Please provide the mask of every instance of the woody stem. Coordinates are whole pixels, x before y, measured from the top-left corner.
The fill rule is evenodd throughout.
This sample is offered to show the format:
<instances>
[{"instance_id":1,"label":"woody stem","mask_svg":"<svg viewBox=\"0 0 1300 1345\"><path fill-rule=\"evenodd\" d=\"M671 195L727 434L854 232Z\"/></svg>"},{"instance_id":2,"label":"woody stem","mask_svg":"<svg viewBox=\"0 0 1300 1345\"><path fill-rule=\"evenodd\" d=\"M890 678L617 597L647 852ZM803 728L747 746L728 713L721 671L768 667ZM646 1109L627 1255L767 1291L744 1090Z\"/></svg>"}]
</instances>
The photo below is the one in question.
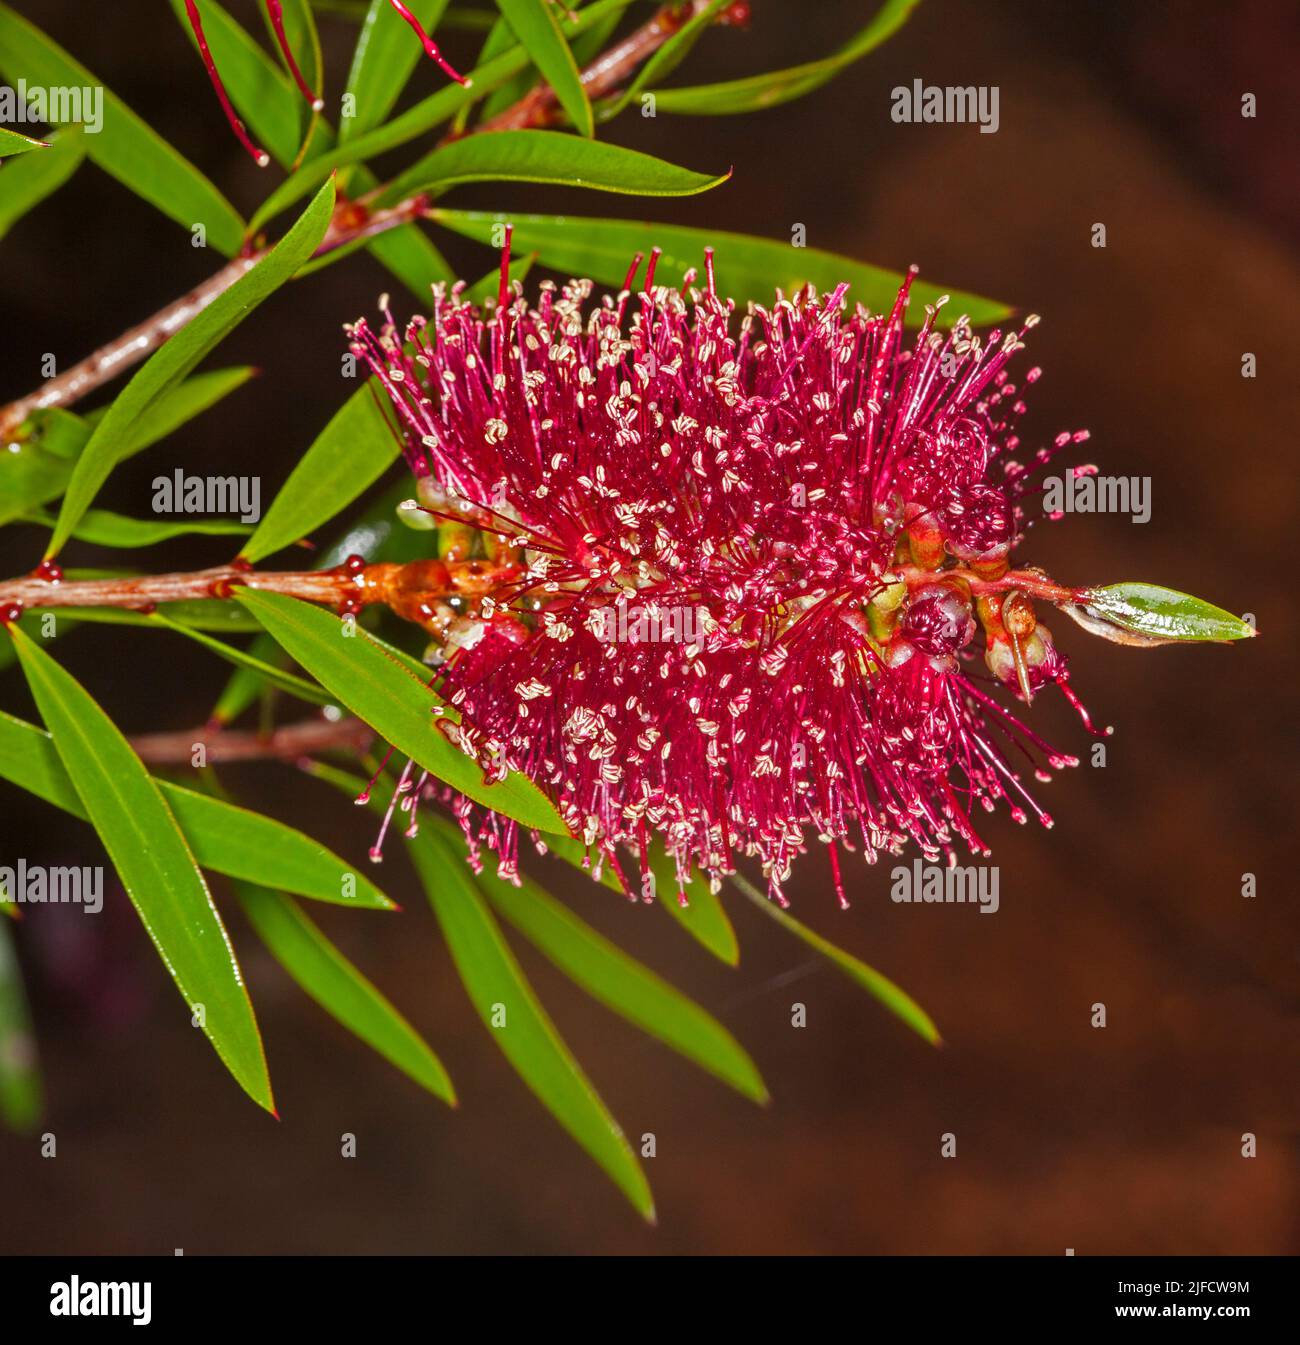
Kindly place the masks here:
<instances>
[{"instance_id":1,"label":"woody stem","mask_svg":"<svg viewBox=\"0 0 1300 1345\"><path fill-rule=\"evenodd\" d=\"M231 599L236 585L338 607L384 603L403 616L419 621L422 606L448 597L481 597L516 574L514 567L493 565L482 561L448 561L424 560L401 565L383 563L315 571L259 572L243 565L226 565L190 572L103 579L69 580L30 575L0 583L0 611L44 607L110 607L146 611L159 604L204 598Z\"/></svg>"},{"instance_id":2,"label":"woody stem","mask_svg":"<svg viewBox=\"0 0 1300 1345\"><path fill-rule=\"evenodd\" d=\"M374 739L374 732L360 720L349 718L333 721L321 718L305 720L264 733L205 726L188 731L139 735L131 739L132 746L142 761L152 765L193 764L195 746L202 744L206 761L211 764L270 759L291 762L326 751L342 749L364 751Z\"/></svg>"}]
</instances>

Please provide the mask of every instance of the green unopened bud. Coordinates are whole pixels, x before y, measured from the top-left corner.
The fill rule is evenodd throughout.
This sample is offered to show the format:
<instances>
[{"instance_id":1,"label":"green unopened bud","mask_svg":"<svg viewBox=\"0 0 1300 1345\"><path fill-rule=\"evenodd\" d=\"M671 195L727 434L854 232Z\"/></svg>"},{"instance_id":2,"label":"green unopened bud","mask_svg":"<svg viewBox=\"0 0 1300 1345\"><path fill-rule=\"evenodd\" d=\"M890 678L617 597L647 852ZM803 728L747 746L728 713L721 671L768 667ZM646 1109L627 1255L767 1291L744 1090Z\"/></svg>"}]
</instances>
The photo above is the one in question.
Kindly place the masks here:
<instances>
[{"instance_id":1,"label":"green unopened bud","mask_svg":"<svg viewBox=\"0 0 1300 1345\"><path fill-rule=\"evenodd\" d=\"M883 613L893 613L907 597L907 584L902 577L891 572L886 572L879 577L880 586L871 596L871 605Z\"/></svg>"},{"instance_id":2,"label":"green unopened bud","mask_svg":"<svg viewBox=\"0 0 1300 1345\"><path fill-rule=\"evenodd\" d=\"M409 498L400 502L396 508L396 516L401 523L412 530L424 532L435 530L438 526L438 519L430 513L415 498Z\"/></svg>"}]
</instances>

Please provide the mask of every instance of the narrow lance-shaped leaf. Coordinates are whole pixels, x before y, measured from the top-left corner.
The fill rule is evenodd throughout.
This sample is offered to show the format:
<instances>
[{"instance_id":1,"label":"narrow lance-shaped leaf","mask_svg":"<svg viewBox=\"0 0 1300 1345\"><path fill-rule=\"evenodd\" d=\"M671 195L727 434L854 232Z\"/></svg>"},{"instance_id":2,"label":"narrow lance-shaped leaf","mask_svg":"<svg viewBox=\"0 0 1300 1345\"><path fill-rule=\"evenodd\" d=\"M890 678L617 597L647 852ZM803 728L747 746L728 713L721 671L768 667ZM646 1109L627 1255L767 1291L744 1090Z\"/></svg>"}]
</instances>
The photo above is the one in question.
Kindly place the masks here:
<instances>
[{"instance_id":1,"label":"narrow lance-shaped leaf","mask_svg":"<svg viewBox=\"0 0 1300 1345\"><path fill-rule=\"evenodd\" d=\"M0 170L0 240L4 237L17 221L60 187L74 172L84 156L83 132L79 126L63 129L52 136L48 150L8 162Z\"/></svg>"},{"instance_id":2,"label":"narrow lance-shaped leaf","mask_svg":"<svg viewBox=\"0 0 1300 1345\"><path fill-rule=\"evenodd\" d=\"M345 92L352 113L341 118L339 139L345 143L383 121L404 89L423 53L411 29L388 0L371 0L357 38ZM406 0L407 7L427 32L432 33L447 6L447 0Z\"/></svg>"},{"instance_id":3,"label":"narrow lance-shaped leaf","mask_svg":"<svg viewBox=\"0 0 1300 1345\"><path fill-rule=\"evenodd\" d=\"M767 108L804 96L832 79L842 70L870 52L895 33L907 20L920 0L887 0L870 21L848 42L828 57L797 66L715 84L658 90L656 97L657 111L694 115L731 115Z\"/></svg>"},{"instance_id":4,"label":"narrow lance-shaped leaf","mask_svg":"<svg viewBox=\"0 0 1300 1345\"><path fill-rule=\"evenodd\" d=\"M512 245L524 251L537 251L543 264L569 276L586 277L616 288L621 285L633 256L657 246L663 250L656 277L663 283L676 283L688 269L702 269L705 247L714 247L718 293L734 298L742 309L749 301L771 305L777 287L788 294L810 282L824 293L847 281L849 302L860 302L876 312L888 311L904 278L901 274L810 247L794 248L789 243L734 233L642 221L584 217L505 214L433 208L429 217L447 229L491 245L494 225L510 221L514 227ZM919 282L913 284L907 322L915 326L923 320L925 307L947 293L949 302L939 316L946 323L965 313L976 326L999 321L1011 312L1006 305L966 293Z\"/></svg>"},{"instance_id":5,"label":"narrow lance-shaped leaf","mask_svg":"<svg viewBox=\"0 0 1300 1345\"><path fill-rule=\"evenodd\" d=\"M162 794L119 730L80 684L23 633L11 626L9 630L34 699L77 793L151 939L198 1024L236 1080L260 1106L275 1111L261 1039L236 956L195 859Z\"/></svg>"},{"instance_id":6,"label":"narrow lance-shaped leaf","mask_svg":"<svg viewBox=\"0 0 1300 1345\"><path fill-rule=\"evenodd\" d=\"M435 726L433 711L442 703L410 670L384 650L360 627L344 625L335 615L298 600L242 587L235 595L295 659L382 738L433 775L475 801L539 830L567 834L567 829L544 794L526 777L513 773L500 783L485 784L478 764L454 747Z\"/></svg>"},{"instance_id":7,"label":"narrow lance-shaped leaf","mask_svg":"<svg viewBox=\"0 0 1300 1345\"><path fill-rule=\"evenodd\" d=\"M31 151L49 149L51 144L47 141L39 140L14 131L7 127L0 127L0 159L23 154Z\"/></svg>"},{"instance_id":8,"label":"narrow lance-shaped leaf","mask_svg":"<svg viewBox=\"0 0 1300 1345\"><path fill-rule=\"evenodd\" d=\"M752 1100L766 1102L769 1097L755 1064L731 1034L708 1013L603 936L531 880L523 878L520 886L485 876L479 879L480 887L496 909L562 971L601 1003ZM454 826L440 818L424 820L423 826L435 825L453 848L458 839Z\"/></svg>"},{"instance_id":9,"label":"narrow lance-shaped leaf","mask_svg":"<svg viewBox=\"0 0 1300 1345\"><path fill-rule=\"evenodd\" d=\"M286 693L311 704L324 705L333 703L333 698L317 685L257 658L248 652L226 644L198 630L170 619L162 612L155 612L149 615L150 623L183 635L202 645L218 656L235 665L252 671L269 684Z\"/></svg>"},{"instance_id":10,"label":"narrow lance-shaped leaf","mask_svg":"<svg viewBox=\"0 0 1300 1345\"><path fill-rule=\"evenodd\" d=\"M648 88L654 88L658 82L668 77L688 54L705 29L715 22L721 10L728 4L730 0L712 0L705 8L697 12L659 47L643 65L622 95L613 99L609 106L601 109L602 118L607 119L616 115Z\"/></svg>"},{"instance_id":11,"label":"narrow lance-shaped leaf","mask_svg":"<svg viewBox=\"0 0 1300 1345\"><path fill-rule=\"evenodd\" d=\"M430 828L407 843L465 989L493 1039L527 1085L569 1134L604 1170L645 1219L654 1221L653 1200L646 1178L623 1133L554 1026L529 984L461 858Z\"/></svg>"},{"instance_id":12,"label":"narrow lance-shaped leaf","mask_svg":"<svg viewBox=\"0 0 1300 1345\"><path fill-rule=\"evenodd\" d=\"M699 173L634 150L602 142L587 141L559 132L539 130L509 130L472 135L437 149L409 169L385 189L380 202L389 203L423 193L443 191L457 184L480 181L512 181L556 184L614 193L654 196L681 196L697 194L725 182L731 173L716 175Z\"/></svg>"},{"instance_id":13,"label":"narrow lance-shaped leaf","mask_svg":"<svg viewBox=\"0 0 1300 1345\"><path fill-rule=\"evenodd\" d=\"M155 780L200 866L232 877L271 884L283 891L333 904L370 909L393 910L393 903L361 872L311 837L279 821L167 781ZM0 711L0 777L84 821L89 817L48 732Z\"/></svg>"},{"instance_id":14,"label":"narrow lance-shaped leaf","mask_svg":"<svg viewBox=\"0 0 1300 1345\"><path fill-rule=\"evenodd\" d=\"M461 107L475 102L528 66L529 56L522 44L515 47L472 71L468 85L448 84L403 113L341 145L332 151L306 163L271 194L254 215L249 227L255 231L310 192L334 170L375 157L412 140L451 118ZM595 0L561 25L569 36L589 29L615 11L624 9L631 0Z\"/></svg>"},{"instance_id":15,"label":"narrow lance-shaped leaf","mask_svg":"<svg viewBox=\"0 0 1300 1345\"><path fill-rule=\"evenodd\" d=\"M482 121L488 120L522 98L540 78L536 68L530 63L510 80L498 86L483 102L478 114ZM499 14L492 23L478 56L477 64L481 66L510 50L518 41L508 22ZM458 112L453 124L453 132L462 133L466 129L472 108L466 103ZM582 63L575 46L571 48L576 62ZM619 16L613 15L613 21L617 22Z\"/></svg>"},{"instance_id":16,"label":"narrow lance-shaped leaf","mask_svg":"<svg viewBox=\"0 0 1300 1345\"><path fill-rule=\"evenodd\" d=\"M281 19L287 43L307 87L314 93L320 93L322 86L322 61L320 40L309 0L281 0ZM271 17L271 6L263 3L261 9L268 42L274 49L286 73L289 74L289 64L280 46Z\"/></svg>"},{"instance_id":17,"label":"narrow lance-shaped leaf","mask_svg":"<svg viewBox=\"0 0 1300 1345\"><path fill-rule=\"evenodd\" d=\"M326 183L286 236L261 260L153 354L126 385L95 430L77 462L46 555L48 559L57 554L121 457L133 425L273 292L291 278L320 242L331 219L334 203L333 181Z\"/></svg>"},{"instance_id":18,"label":"narrow lance-shaped leaf","mask_svg":"<svg viewBox=\"0 0 1300 1345\"><path fill-rule=\"evenodd\" d=\"M598 21L574 37L570 49L579 68L583 68L603 50L622 17L621 8L609 11ZM537 70L530 64L509 81L498 86L483 102L478 116L486 121L524 97L539 79ZM516 42L515 34L503 17L486 15L488 34L477 60L480 66L510 49ZM459 110L452 127L458 134L467 126L470 109L468 104ZM622 0L623 5L631 0Z\"/></svg>"},{"instance_id":19,"label":"narrow lance-shaped leaf","mask_svg":"<svg viewBox=\"0 0 1300 1345\"><path fill-rule=\"evenodd\" d=\"M105 412L98 410L82 417L59 407L37 412L29 421L16 449L0 455L0 525L27 514L33 508L58 498L66 489L77 460ZM141 416L128 433L118 454L118 463L152 445L247 382L256 371L249 366L198 373L165 393Z\"/></svg>"},{"instance_id":20,"label":"narrow lance-shaped leaf","mask_svg":"<svg viewBox=\"0 0 1300 1345\"><path fill-rule=\"evenodd\" d=\"M375 482L400 453L400 444L368 381L345 401L299 460L241 554L253 563L295 542L334 517Z\"/></svg>"},{"instance_id":21,"label":"narrow lance-shaped leaf","mask_svg":"<svg viewBox=\"0 0 1300 1345\"><path fill-rule=\"evenodd\" d=\"M1145 582L1123 582L1082 590L1079 595L1081 611L1067 607L1067 611L1093 632L1123 643L1157 644L1214 641L1222 642L1254 637L1258 633L1252 624L1227 611L1186 593Z\"/></svg>"},{"instance_id":22,"label":"narrow lance-shaped leaf","mask_svg":"<svg viewBox=\"0 0 1300 1345\"><path fill-rule=\"evenodd\" d=\"M203 11L207 41L230 98L256 139L281 166L292 167L299 154L304 134L311 125L310 151L316 159L330 152L336 143L333 130L321 116L314 117L297 86L264 48L214 0L205 0ZM432 243L415 224L407 224L359 241L356 246L365 247L421 298L426 298L431 280L449 277L448 268ZM378 182L363 164L353 168L349 188L353 197L371 190ZM300 275L341 259L354 249L341 246L303 267ZM195 39L185 11L185 0L171 0L172 7L192 43ZM410 44L418 54L418 44Z\"/></svg>"},{"instance_id":23,"label":"narrow lance-shaped leaf","mask_svg":"<svg viewBox=\"0 0 1300 1345\"><path fill-rule=\"evenodd\" d=\"M42 1091L34 1036L19 964L15 953L9 920L0 919L0 1121L10 1129L23 1132L35 1129L42 1111ZM7 903L4 910L13 909Z\"/></svg>"},{"instance_id":24,"label":"narrow lance-shaped leaf","mask_svg":"<svg viewBox=\"0 0 1300 1345\"><path fill-rule=\"evenodd\" d=\"M103 82L9 6L0 2L0 71L13 85L23 78L31 88L62 91L70 96L45 110L52 121L61 124L81 122L93 133L86 136L85 151L92 160L126 186L187 229L202 223L212 246L229 257L240 250L244 234L243 220L214 185L104 86Z\"/></svg>"},{"instance_id":25,"label":"narrow lance-shaped leaf","mask_svg":"<svg viewBox=\"0 0 1300 1345\"><path fill-rule=\"evenodd\" d=\"M304 992L347 1029L425 1089L454 1106L457 1100L445 1067L423 1039L374 984L351 963L294 901L274 891L250 884L236 884L236 891L247 917L268 949Z\"/></svg>"},{"instance_id":26,"label":"narrow lance-shaped leaf","mask_svg":"<svg viewBox=\"0 0 1300 1345\"><path fill-rule=\"evenodd\" d=\"M172 386L143 412L126 433L120 460L143 450L171 434L243 386L259 372L255 366L231 366L197 373ZM84 418L93 430L109 415L112 404L88 412Z\"/></svg>"},{"instance_id":27,"label":"narrow lance-shaped leaf","mask_svg":"<svg viewBox=\"0 0 1300 1345\"><path fill-rule=\"evenodd\" d=\"M579 132L586 137L594 136L593 112L579 70L559 22L552 0L497 0L497 6L519 40L527 50L530 58L552 88L561 106Z\"/></svg>"},{"instance_id":28,"label":"narrow lance-shaped leaf","mask_svg":"<svg viewBox=\"0 0 1300 1345\"><path fill-rule=\"evenodd\" d=\"M169 619L194 629L224 634L246 634L258 631L257 623L245 612L227 601L216 599L193 599L165 603L160 606ZM43 614L51 614L61 621L68 619L99 624L147 627L154 625L150 614L136 610L106 606L53 606L40 609ZM105 576L69 569L65 574L66 580Z\"/></svg>"},{"instance_id":29,"label":"narrow lance-shaped leaf","mask_svg":"<svg viewBox=\"0 0 1300 1345\"><path fill-rule=\"evenodd\" d=\"M229 521L188 518L183 520L170 521L163 518L139 519L104 510L89 509L72 533L73 537L93 544L118 549L141 549L180 536L200 535L217 536L248 536L252 530L249 526ZM36 509L23 520L52 529L56 521L55 515Z\"/></svg>"},{"instance_id":30,"label":"narrow lance-shaped leaf","mask_svg":"<svg viewBox=\"0 0 1300 1345\"><path fill-rule=\"evenodd\" d=\"M752 903L788 931L826 958L844 974L857 983L908 1026L933 1045L943 1044L938 1030L930 1016L903 990L869 965L838 947L791 916L739 874L732 874L729 879Z\"/></svg>"},{"instance_id":31,"label":"narrow lance-shaped leaf","mask_svg":"<svg viewBox=\"0 0 1300 1345\"><path fill-rule=\"evenodd\" d=\"M290 165L298 153L310 110L302 96L268 52L215 0L203 0L201 11L203 29L211 55L234 106L257 142L282 166ZM182 29L198 55L197 40L187 15L185 0L169 0Z\"/></svg>"},{"instance_id":32,"label":"narrow lance-shaped leaf","mask_svg":"<svg viewBox=\"0 0 1300 1345\"><path fill-rule=\"evenodd\" d=\"M402 482L386 491L347 526L326 549L316 555L314 569L328 569L340 564L350 555L359 554L368 561L393 561L400 563L428 556L428 536L401 525L395 516L399 504L409 496L409 484ZM230 723L256 699L263 686L261 679L246 669L240 669L233 675L213 709L211 718L219 723ZM283 667L288 656L264 630L248 651L262 661Z\"/></svg>"},{"instance_id":33,"label":"narrow lance-shaped leaf","mask_svg":"<svg viewBox=\"0 0 1300 1345\"><path fill-rule=\"evenodd\" d=\"M661 841L656 837L650 842L649 857L656 897L660 903L702 946L727 965L736 966L739 961L739 947L734 930L717 895L711 891L709 884L702 874L695 872L687 878L684 888L680 885L675 862L668 854ZM685 904L680 898L684 891Z\"/></svg>"},{"instance_id":34,"label":"narrow lance-shaped leaf","mask_svg":"<svg viewBox=\"0 0 1300 1345\"><path fill-rule=\"evenodd\" d=\"M734 929L718 897L701 874L693 871L682 887L679 883L676 866L658 836L651 838L648 850L652 886L647 884L644 874L640 878L643 899L651 897L709 952L729 966L738 966L740 951ZM607 857L591 853L578 837L546 837L546 846L551 853L577 868L590 878L619 893L625 891ZM625 876L635 889L638 878L624 867ZM684 892L687 900L684 904L680 898ZM620 862L627 865L626 855Z\"/></svg>"}]
</instances>

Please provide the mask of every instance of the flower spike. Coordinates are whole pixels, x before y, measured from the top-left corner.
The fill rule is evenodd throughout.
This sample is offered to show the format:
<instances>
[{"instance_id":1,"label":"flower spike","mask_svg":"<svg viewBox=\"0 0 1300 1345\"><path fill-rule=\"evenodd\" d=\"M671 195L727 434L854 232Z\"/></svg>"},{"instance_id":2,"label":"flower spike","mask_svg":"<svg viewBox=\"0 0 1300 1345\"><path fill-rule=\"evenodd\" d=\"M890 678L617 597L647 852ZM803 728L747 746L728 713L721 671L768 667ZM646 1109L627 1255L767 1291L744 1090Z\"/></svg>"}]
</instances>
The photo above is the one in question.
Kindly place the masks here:
<instances>
[{"instance_id":1,"label":"flower spike","mask_svg":"<svg viewBox=\"0 0 1300 1345\"><path fill-rule=\"evenodd\" d=\"M393 404L419 501L436 517L478 530L482 568L498 577L479 602L425 603L426 628L439 639L438 689L459 714L444 730L491 775L516 769L541 786L594 855L645 857L648 833L658 833L681 876L698 866L715 885L746 855L759 861L778 900L794 860L815 839L829 845L837 895L847 901L839 851L859 851L868 862L915 845L928 860L989 852L974 817L1006 802L1014 821L1052 822L1028 788L1078 760L1054 750L996 698L997 691L1026 702L1053 682L1076 704L1064 657L1035 613L1035 601L1078 601L1036 570L1011 571L1010 556L1026 530L1017 422L1024 409L1008 368L1029 329L980 337L963 318L941 331L932 306L912 342L903 335L913 269L887 314L849 307L844 285L823 296L809 287L736 317L734 302L718 296L711 252L702 290L657 284L655 247L636 304L626 305L636 262L621 293L593 303L591 281L543 285L535 308L501 290L495 316L438 285L431 319L347 329ZM516 873L515 826L460 801L454 805L468 837L495 850L503 876Z\"/></svg>"}]
</instances>

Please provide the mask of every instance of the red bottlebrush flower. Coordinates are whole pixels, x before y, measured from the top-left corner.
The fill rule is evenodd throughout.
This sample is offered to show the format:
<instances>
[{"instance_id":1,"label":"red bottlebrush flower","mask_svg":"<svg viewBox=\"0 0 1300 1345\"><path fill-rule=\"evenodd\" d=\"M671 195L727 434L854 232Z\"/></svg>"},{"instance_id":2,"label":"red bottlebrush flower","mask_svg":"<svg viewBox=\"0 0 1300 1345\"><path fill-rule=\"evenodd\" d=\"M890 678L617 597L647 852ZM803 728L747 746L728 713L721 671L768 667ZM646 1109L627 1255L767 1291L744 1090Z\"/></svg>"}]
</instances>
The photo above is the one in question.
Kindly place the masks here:
<instances>
[{"instance_id":1,"label":"red bottlebrush flower","mask_svg":"<svg viewBox=\"0 0 1300 1345\"><path fill-rule=\"evenodd\" d=\"M1053 769L1070 765L998 701L1004 686L1027 697L1047 682L1065 683L1066 666L1022 591L999 587L1025 522L1017 503L1029 473L1012 459L1021 404L1007 368L1026 331L983 339L963 320L940 332L932 307L913 342L903 338L910 276L887 315L847 309L844 286L821 298L810 288L739 317L715 292L710 254L705 288L653 286L654 254L644 289L590 301L592 283L544 284L535 309L515 293L488 316L438 286L430 319L349 327L353 351L366 359L395 406L423 506L485 529L507 582L476 611L444 612L433 624L447 639L439 689L461 712L454 737L489 770L519 769L548 791L577 836L611 858L624 845L644 856L650 831L660 833L683 879L697 865L716 883L741 855L759 858L775 895L811 838L861 851L869 862L914 842L927 858L988 850L971 816L1005 798L1019 822L1031 811L1051 825L1022 784L1019 758L1038 752ZM495 836L504 871L513 871L513 836Z\"/></svg>"},{"instance_id":2,"label":"red bottlebrush flower","mask_svg":"<svg viewBox=\"0 0 1300 1345\"><path fill-rule=\"evenodd\" d=\"M258 167L268 166L271 157L252 142L242 121L236 113L222 81L208 45L197 0L184 0L188 21L196 39L205 68L233 133ZM278 44L291 74L300 92L315 112L323 111L324 101L320 93L309 87L297 63L284 27L282 0L264 0L265 8ZM443 57L437 45L425 32L415 15L399 0L389 0L394 9L411 27L427 54L451 78L461 84L469 84Z\"/></svg>"}]
</instances>

